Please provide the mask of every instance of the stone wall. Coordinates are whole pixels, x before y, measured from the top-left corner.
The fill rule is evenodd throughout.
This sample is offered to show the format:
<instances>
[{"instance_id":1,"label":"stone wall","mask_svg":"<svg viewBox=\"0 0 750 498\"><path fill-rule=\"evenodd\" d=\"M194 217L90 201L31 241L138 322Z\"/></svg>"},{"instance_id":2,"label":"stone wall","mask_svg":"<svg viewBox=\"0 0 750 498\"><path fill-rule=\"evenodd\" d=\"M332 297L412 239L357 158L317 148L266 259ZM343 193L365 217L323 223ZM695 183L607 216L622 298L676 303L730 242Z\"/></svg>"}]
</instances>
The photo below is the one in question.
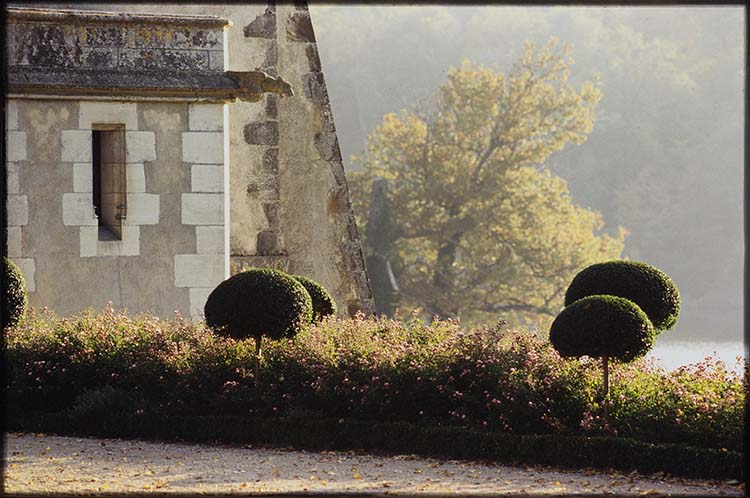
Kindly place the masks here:
<instances>
[{"instance_id":1,"label":"stone wall","mask_svg":"<svg viewBox=\"0 0 750 498\"><path fill-rule=\"evenodd\" d=\"M271 266L311 277L330 289L342 314L352 314L359 310L369 313L374 310L359 237L351 208L344 170L311 20L306 5L298 3L285 5L239 4L195 4L61 3L53 7L143 13L215 16L231 20L231 25L226 30L226 70L239 71L261 69L272 75L279 75L292 85L294 96L281 98L275 95L266 95L258 102L236 102L228 105L229 163L229 243L232 273L250 266ZM26 3L41 6L52 4Z\"/></svg>"},{"instance_id":2,"label":"stone wall","mask_svg":"<svg viewBox=\"0 0 750 498\"><path fill-rule=\"evenodd\" d=\"M114 306L137 312L150 310L167 317L176 311L198 318L208 292L228 275L225 225L224 182L223 104L89 102L10 99L6 105L9 134L8 177L9 200L8 253L25 274L32 306L47 306L62 314L71 314L89 306L100 309L110 300ZM126 127L126 178L128 211L121 240L100 240L98 222L92 210L92 123L123 123Z\"/></svg>"},{"instance_id":3,"label":"stone wall","mask_svg":"<svg viewBox=\"0 0 750 498\"><path fill-rule=\"evenodd\" d=\"M178 78L187 74L223 75L224 19L209 17L67 12L57 10L9 9L7 39L10 71L26 70L30 84L11 86L6 105L8 191L8 253L26 275L32 305L49 307L61 314L75 313L87 307L102 308L107 302L134 312L151 311L166 317L176 311L199 319L208 293L229 274L225 152L229 144L225 137L226 106L221 100L203 101L198 95L177 96L160 83L167 73ZM115 234L101 225L94 210L95 168L102 167L94 157L94 130L121 128L124 186L116 215L122 225ZM126 72L150 81L151 94L138 95L139 85L127 96L105 85L100 93L91 94L92 86L71 85L68 80L38 85L37 76L57 70L63 80L84 70L118 78Z\"/></svg>"}]
</instances>

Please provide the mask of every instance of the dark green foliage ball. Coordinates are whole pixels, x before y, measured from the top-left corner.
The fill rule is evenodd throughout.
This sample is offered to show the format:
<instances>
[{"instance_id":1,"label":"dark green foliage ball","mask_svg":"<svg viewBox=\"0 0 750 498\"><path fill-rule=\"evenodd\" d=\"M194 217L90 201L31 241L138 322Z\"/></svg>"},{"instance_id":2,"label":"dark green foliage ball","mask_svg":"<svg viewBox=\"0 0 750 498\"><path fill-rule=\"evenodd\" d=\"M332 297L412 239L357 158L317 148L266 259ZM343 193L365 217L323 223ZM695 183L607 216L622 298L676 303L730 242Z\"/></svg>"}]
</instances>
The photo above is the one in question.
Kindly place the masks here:
<instances>
[{"instance_id":1,"label":"dark green foliage ball","mask_svg":"<svg viewBox=\"0 0 750 498\"><path fill-rule=\"evenodd\" d=\"M28 306L27 290L25 280L20 270L13 262L8 259L3 257L3 283L4 291L3 314L3 327L14 326L19 322L24 315Z\"/></svg>"},{"instance_id":2,"label":"dark green foliage ball","mask_svg":"<svg viewBox=\"0 0 750 498\"><path fill-rule=\"evenodd\" d=\"M654 267L645 263L632 261L610 261L592 265L579 272L570 284L565 296L565 305L567 306L584 297L594 295L610 295L622 297L633 301L644 311L658 331L669 329L676 323L680 309L680 299L679 292L675 284L666 274Z\"/></svg>"},{"instance_id":3,"label":"dark green foliage ball","mask_svg":"<svg viewBox=\"0 0 750 498\"><path fill-rule=\"evenodd\" d=\"M596 295L583 298L564 308L552 323L550 331L550 340L554 348L564 357L574 356L607 357L624 362L629 362L646 354L652 347L656 336L656 332L646 314L633 302L624 298L605 295Z\"/></svg>"},{"instance_id":4,"label":"dark green foliage ball","mask_svg":"<svg viewBox=\"0 0 750 498\"><path fill-rule=\"evenodd\" d=\"M291 275L302 284L310 295L312 300L313 314L313 321L317 322L321 320L325 317L335 315L337 311L337 306L335 301L326 288L317 282L304 276L296 275Z\"/></svg>"},{"instance_id":5,"label":"dark green foliage ball","mask_svg":"<svg viewBox=\"0 0 750 498\"><path fill-rule=\"evenodd\" d=\"M207 325L219 334L237 339L265 336L272 339L291 338L308 325L312 317L312 303L309 294L297 280L282 272L266 268L255 268L234 275L217 286L208 297L204 310Z\"/></svg>"}]
</instances>

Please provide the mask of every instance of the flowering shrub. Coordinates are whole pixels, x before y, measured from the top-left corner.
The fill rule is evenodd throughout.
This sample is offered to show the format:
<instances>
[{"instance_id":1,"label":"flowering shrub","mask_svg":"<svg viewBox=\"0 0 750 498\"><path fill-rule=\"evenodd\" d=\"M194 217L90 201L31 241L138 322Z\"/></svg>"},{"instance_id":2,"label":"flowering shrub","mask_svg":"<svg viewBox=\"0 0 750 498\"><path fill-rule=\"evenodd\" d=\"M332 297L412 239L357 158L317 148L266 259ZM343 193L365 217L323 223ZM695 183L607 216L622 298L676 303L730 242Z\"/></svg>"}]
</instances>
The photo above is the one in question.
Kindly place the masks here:
<instances>
[{"instance_id":1,"label":"flowering shrub","mask_svg":"<svg viewBox=\"0 0 750 498\"><path fill-rule=\"evenodd\" d=\"M690 441L696 445L740 449L742 439L743 409L747 387L736 372L728 370L724 362L708 357L702 362L667 373L653 369L618 369L612 378L611 407L612 425L622 433L648 440Z\"/></svg>"},{"instance_id":2,"label":"flowering shrub","mask_svg":"<svg viewBox=\"0 0 750 498\"><path fill-rule=\"evenodd\" d=\"M99 313L87 312L71 318L60 318L49 312L30 312L23 322L6 332L6 375L10 406L14 411L39 410L98 417L110 410L135 416L182 415L222 415L340 417L389 422L405 421L437 425L455 425L521 434L597 434L599 409L595 402L599 379L597 363L559 357L547 340L525 332L494 329L463 330L456 321L438 321L428 325L382 319L327 319L292 338L264 344L262 375L269 380L260 391L255 389L253 343L214 336L206 327L177 317L168 321L145 315L132 317L109 310ZM611 422L618 434L648 441L684 442L713 447L739 448L742 437L742 383L715 361L668 374L640 360L618 368L612 380Z\"/></svg>"}]
</instances>

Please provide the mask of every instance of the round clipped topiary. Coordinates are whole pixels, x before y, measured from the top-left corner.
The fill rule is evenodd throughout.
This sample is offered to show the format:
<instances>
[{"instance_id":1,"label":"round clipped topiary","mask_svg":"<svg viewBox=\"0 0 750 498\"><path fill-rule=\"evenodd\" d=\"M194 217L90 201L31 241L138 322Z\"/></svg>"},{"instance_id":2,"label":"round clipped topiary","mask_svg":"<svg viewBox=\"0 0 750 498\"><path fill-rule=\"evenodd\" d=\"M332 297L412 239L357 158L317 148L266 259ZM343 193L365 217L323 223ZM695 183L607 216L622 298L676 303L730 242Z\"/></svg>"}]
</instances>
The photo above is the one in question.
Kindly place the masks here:
<instances>
[{"instance_id":1,"label":"round clipped topiary","mask_svg":"<svg viewBox=\"0 0 750 498\"><path fill-rule=\"evenodd\" d=\"M259 382L260 366L261 342L263 336L276 340L283 338L291 338L311 323L312 315L312 302L309 294L301 283L285 273L267 268L255 268L234 275L217 286L210 294L204 308L206 324L218 334L238 339L254 337L256 344L256 382Z\"/></svg>"},{"instance_id":2,"label":"round clipped topiary","mask_svg":"<svg viewBox=\"0 0 750 498\"><path fill-rule=\"evenodd\" d=\"M593 295L576 301L562 310L552 323L550 330L550 341L561 356L587 356L599 358L610 358L625 362L629 362L646 354L652 348L656 334L655 330L644 311L632 301L620 297L605 295Z\"/></svg>"},{"instance_id":3,"label":"round clipped topiary","mask_svg":"<svg viewBox=\"0 0 750 498\"><path fill-rule=\"evenodd\" d=\"M609 360L613 359L623 362L629 362L646 354L653 345L657 332L647 314L634 302L623 297L608 295L590 295L577 300L565 307L554 320L550 329L550 342L561 356L588 356L602 359L603 381L604 390L603 397L604 421L608 425Z\"/></svg>"},{"instance_id":4,"label":"round clipped topiary","mask_svg":"<svg viewBox=\"0 0 750 498\"><path fill-rule=\"evenodd\" d=\"M28 303L26 283L23 275L19 268L9 259L3 257L3 273L4 289L3 316L3 327L14 326L19 322L24 315L26 311Z\"/></svg>"},{"instance_id":5,"label":"round clipped topiary","mask_svg":"<svg viewBox=\"0 0 750 498\"><path fill-rule=\"evenodd\" d=\"M649 318L655 329L659 331L669 329L676 323L680 309L680 298L678 289L672 280L664 273L658 269L645 263L632 261L610 261L592 265L584 269L575 276L565 295L565 305L567 306L584 297L594 295L610 295L622 297L631 300L641 308Z\"/></svg>"},{"instance_id":6,"label":"round clipped topiary","mask_svg":"<svg viewBox=\"0 0 750 498\"><path fill-rule=\"evenodd\" d=\"M313 321L317 322L321 320L325 317L335 315L337 311L337 306L335 301L326 288L317 282L309 278L299 275L291 275L302 284L310 295L312 300L313 316Z\"/></svg>"},{"instance_id":7,"label":"round clipped topiary","mask_svg":"<svg viewBox=\"0 0 750 498\"><path fill-rule=\"evenodd\" d=\"M234 275L217 286L208 297L204 310L207 325L219 334L237 339L252 337L265 336L276 340L287 337L292 337L311 322L312 314L312 305L310 296L302 285L290 276L282 272L267 268L255 268Z\"/></svg>"}]
</instances>

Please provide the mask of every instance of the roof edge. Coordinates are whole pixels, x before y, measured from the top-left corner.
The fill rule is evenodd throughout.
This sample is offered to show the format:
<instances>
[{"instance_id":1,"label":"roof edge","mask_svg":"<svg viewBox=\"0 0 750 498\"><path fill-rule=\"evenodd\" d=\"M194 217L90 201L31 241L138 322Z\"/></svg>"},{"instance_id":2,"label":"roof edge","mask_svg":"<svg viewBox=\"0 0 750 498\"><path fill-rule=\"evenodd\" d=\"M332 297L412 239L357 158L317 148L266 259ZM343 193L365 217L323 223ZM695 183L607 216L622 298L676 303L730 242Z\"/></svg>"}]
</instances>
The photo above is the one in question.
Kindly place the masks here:
<instances>
[{"instance_id":1,"label":"roof edge","mask_svg":"<svg viewBox=\"0 0 750 498\"><path fill-rule=\"evenodd\" d=\"M8 21L49 22L68 24L93 23L120 24L150 24L188 26L211 28L223 28L231 25L231 21L215 16L192 16L173 14L135 14L103 11L81 10L73 10L9 7L5 9Z\"/></svg>"},{"instance_id":2,"label":"roof edge","mask_svg":"<svg viewBox=\"0 0 750 498\"><path fill-rule=\"evenodd\" d=\"M264 93L274 93L284 96L294 96L291 86L280 77L273 77L261 71L196 73L170 72L104 71L95 69L51 68L34 68L18 66L9 68L8 77L8 90L14 94L70 97L75 96L142 98L149 99L159 98L167 100L178 99L205 99L230 102L238 99L249 102L258 102Z\"/></svg>"}]
</instances>

